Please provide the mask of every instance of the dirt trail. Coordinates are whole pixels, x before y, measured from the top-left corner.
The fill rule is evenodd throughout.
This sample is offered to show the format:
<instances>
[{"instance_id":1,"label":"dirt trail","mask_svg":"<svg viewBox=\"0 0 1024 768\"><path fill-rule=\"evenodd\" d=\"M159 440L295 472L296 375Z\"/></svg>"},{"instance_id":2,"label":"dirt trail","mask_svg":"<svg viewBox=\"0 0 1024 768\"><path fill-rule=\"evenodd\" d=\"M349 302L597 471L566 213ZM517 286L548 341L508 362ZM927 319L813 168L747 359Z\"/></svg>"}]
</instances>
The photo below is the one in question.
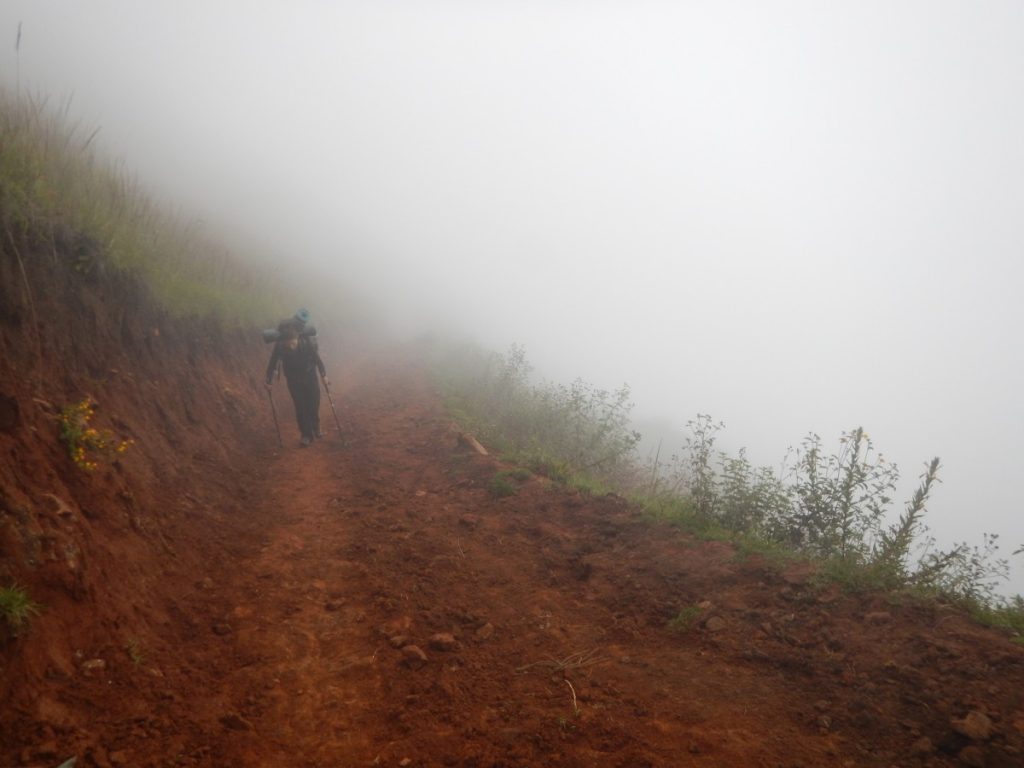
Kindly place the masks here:
<instances>
[{"instance_id":1,"label":"dirt trail","mask_svg":"<svg viewBox=\"0 0 1024 768\"><path fill-rule=\"evenodd\" d=\"M1024 650L950 610L850 598L809 588L805 568L780 571L753 560L738 560L726 545L697 541L647 520L617 497L588 498L530 476L511 497L496 498L487 486L502 465L461 445L423 373L412 363L377 355L332 376L345 436L330 435L310 448L263 454L265 477L256 485L226 479L221 492L241 505L209 542L208 569L181 603L170 657L112 673L110 681L82 681L79 697L95 697L98 714L90 729L97 744L86 765L317 766L803 766L957 765L977 754L986 766L1024 765ZM986 718L991 732L966 735L952 724L972 711ZM149 704L111 714L129 692L143 692ZM689 622L669 625L682 612Z\"/></svg>"},{"instance_id":2,"label":"dirt trail","mask_svg":"<svg viewBox=\"0 0 1024 768\"><path fill-rule=\"evenodd\" d=\"M955 616L941 639L916 638L921 656L908 649L917 615L901 620L889 606L851 605L834 594L805 594L802 574L777 575L752 563L739 568L725 546L689 541L669 529L652 526L617 498L585 499L532 477L512 496L496 499L486 486L500 466L460 445L422 373L411 365L374 358L341 376L335 382L347 427L344 446L334 436L307 451L287 450L271 467L265 508L252 518L265 524L259 547L224 569L207 621L225 634L222 641L196 650L224 673L205 705L217 711L223 735L208 745L210 765L720 766L887 765L908 754L937 718L946 732L955 707L970 708L970 687L987 700L999 699L991 686L1011 683L985 660L983 670L962 664L948 715L937 712L920 667L931 661L938 676L942 647L954 658L978 631ZM996 660L1021 681L1024 653L1005 642ZM673 632L667 623L682 610L704 603L691 628ZM948 749L958 751L969 742L954 733ZM927 762L945 756L917 745ZM1004 752L991 749L990 764L1003 761Z\"/></svg>"}]
</instances>

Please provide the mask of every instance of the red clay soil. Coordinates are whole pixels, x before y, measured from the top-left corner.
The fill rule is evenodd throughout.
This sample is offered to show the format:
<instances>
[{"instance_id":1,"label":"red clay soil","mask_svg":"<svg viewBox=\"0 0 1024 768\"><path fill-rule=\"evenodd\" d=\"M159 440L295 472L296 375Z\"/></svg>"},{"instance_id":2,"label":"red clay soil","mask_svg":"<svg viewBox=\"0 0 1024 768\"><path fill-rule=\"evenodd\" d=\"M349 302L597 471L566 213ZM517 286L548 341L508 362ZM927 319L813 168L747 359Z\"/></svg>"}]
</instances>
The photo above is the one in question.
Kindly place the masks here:
<instances>
[{"instance_id":1,"label":"red clay soil","mask_svg":"<svg viewBox=\"0 0 1024 768\"><path fill-rule=\"evenodd\" d=\"M337 434L326 401L321 412L329 437L301 450L283 386L276 395L287 447L278 449L260 377L268 352L255 334L229 333L213 323L175 320L160 313L135 281L90 267L96 246L65 235L66 242L2 243L0 254L0 588L19 583L43 609L17 635L0 620L0 768L110 767L569 766L989 766L1024 766L1024 648L946 605L852 595L814 587L807 566L780 569L649 520L619 498L582 496L539 477L511 478L516 492L500 498L490 489L501 462L475 452L454 432L423 369L408 352L328 354L343 431ZM90 473L75 467L58 435L59 409L89 394L100 403L95 424L137 441L126 454Z\"/></svg>"},{"instance_id":2,"label":"red clay soil","mask_svg":"<svg viewBox=\"0 0 1024 768\"><path fill-rule=\"evenodd\" d=\"M0 765L49 766L77 755L77 766L856 766L1024 766L1024 649L948 607L845 596L810 586L806 568L776 569L647 520L618 497L583 497L535 476L517 481L515 494L496 498L489 485L503 465L460 442L420 368L393 356L373 356L333 372L343 430L303 450L293 446L295 427L283 418L288 445L278 452L265 416L263 438L240 463L206 474L177 500L182 510L168 546L193 546L194 572L167 571L178 597L130 630L102 624L70 640L68 663L29 680L33 703L0 707L6 722ZM127 591L145 613L149 584L131 584ZM34 641L31 633L15 641L21 651Z\"/></svg>"}]
</instances>

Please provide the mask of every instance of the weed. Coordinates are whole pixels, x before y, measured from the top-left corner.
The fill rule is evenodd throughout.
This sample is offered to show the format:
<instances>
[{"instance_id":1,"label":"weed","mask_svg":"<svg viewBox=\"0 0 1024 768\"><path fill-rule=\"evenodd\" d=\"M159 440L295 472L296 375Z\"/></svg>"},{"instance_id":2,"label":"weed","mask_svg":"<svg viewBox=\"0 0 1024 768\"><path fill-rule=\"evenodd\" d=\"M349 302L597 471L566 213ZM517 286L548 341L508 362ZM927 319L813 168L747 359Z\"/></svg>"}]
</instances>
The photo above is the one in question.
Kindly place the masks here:
<instances>
[{"instance_id":1,"label":"weed","mask_svg":"<svg viewBox=\"0 0 1024 768\"><path fill-rule=\"evenodd\" d=\"M140 643L135 637L128 640L125 646L125 651L136 668L141 665L145 659L144 655L142 652Z\"/></svg>"},{"instance_id":2,"label":"weed","mask_svg":"<svg viewBox=\"0 0 1024 768\"><path fill-rule=\"evenodd\" d=\"M133 440L120 440L109 430L98 430L90 425L95 409L95 403L88 397L79 402L63 408L60 417L60 435L67 447L69 454L76 465L87 471L93 471L98 465L96 459L101 457L109 460L125 452L134 442Z\"/></svg>"},{"instance_id":3,"label":"weed","mask_svg":"<svg viewBox=\"0 0 1024 768\"><path fill-rule=\"evenodd\" d=\"M523 468L515 468L513 469L499 471L491 480L488 487L492 495L498 498L514 495L518 490L519 484L526 481L532 476L530 472Z\"/></svg>"},{"instance_id":4,"label":"weed","mask_svg":"<svg viewBox=\"0 0 1024 768\"><path fill-rule=\"evenodd\" d=\"M668 628L673 631L681 634L689 632L694 626L702 611L700 607L696 605L690 605L680 610L678 614L668 621Z\"/></svg>"},{"instance_id":5,"label":"weed","mask_svg":"<svg viewBox=\"0 0 1024 768\"><path fill-rule=\"evenodd\" d=\"M16 633L25 626L31 618L39 613L41 607L29 599L27 592L22 588L16 585L5 587L0 587L0 618Z\"/></svg>"},{"instance_id":6,"label":"weed","mask_svg":"<svg viewBox=\"0 0 1024 768\"><path fill-rule=\"evenodd\" d=\"M488 490L494 497L499 498L507 497L515 494L519 487L508 478L500 473L492 478L488 485Z\"/></svg>"}]
</instances>

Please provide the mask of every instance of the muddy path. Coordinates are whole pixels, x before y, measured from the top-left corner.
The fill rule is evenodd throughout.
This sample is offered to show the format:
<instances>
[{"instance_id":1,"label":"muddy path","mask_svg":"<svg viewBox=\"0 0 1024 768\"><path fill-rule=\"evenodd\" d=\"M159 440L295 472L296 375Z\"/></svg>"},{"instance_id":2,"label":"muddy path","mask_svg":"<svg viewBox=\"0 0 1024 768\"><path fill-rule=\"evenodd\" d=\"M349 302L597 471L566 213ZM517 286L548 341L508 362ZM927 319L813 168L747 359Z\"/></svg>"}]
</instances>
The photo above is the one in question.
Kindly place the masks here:
<instances>
[{"instance_id":1,"label":"muddy path","mask_svg":"<svg viewBox=\"0 0 1024 768\"><path fill-rule=\"evenodd\" d=\"M489 489L496 472L508 468L461 443L422 369L398 357L376 355L331 374L345 434L339 439L324 402L328 437L307 450L261 448L259 479L226 480L219 492L238 506L207 541L206 573L196 573L168 632L174 648L164 658L112 671L109 680L81 681L77 696L96 702L90 750L80 765L199 766L766 766L883 766L1024 764L1024 650L951 610L852 597L810 586L805 568L774 568L713 542L698 542L648 519L616 497L587 498L534 476L511 480L516 493L499 498ZM972 712L989 724L986 732L956 727Z\"/></svg>"}]
</instances>

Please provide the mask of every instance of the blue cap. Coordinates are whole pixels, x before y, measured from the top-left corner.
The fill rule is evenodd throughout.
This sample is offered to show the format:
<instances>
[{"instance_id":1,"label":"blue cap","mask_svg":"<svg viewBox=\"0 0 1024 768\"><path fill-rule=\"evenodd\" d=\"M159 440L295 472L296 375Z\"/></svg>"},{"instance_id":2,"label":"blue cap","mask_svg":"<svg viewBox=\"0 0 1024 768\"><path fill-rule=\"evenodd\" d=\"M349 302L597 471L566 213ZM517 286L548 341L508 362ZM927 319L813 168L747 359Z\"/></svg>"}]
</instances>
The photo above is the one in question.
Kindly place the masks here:
<instances>
[{"instance_id":1,"label":"blue cap","mask_svg":"<svg viewBox=\"0 0 1024 768\"><path fill-rule=\"evenodd\" d=\"M309 311L304 308L300 308L295 314L295 318L305 323L309 322L311 316Z\"/></svg>"}]
</instances>

